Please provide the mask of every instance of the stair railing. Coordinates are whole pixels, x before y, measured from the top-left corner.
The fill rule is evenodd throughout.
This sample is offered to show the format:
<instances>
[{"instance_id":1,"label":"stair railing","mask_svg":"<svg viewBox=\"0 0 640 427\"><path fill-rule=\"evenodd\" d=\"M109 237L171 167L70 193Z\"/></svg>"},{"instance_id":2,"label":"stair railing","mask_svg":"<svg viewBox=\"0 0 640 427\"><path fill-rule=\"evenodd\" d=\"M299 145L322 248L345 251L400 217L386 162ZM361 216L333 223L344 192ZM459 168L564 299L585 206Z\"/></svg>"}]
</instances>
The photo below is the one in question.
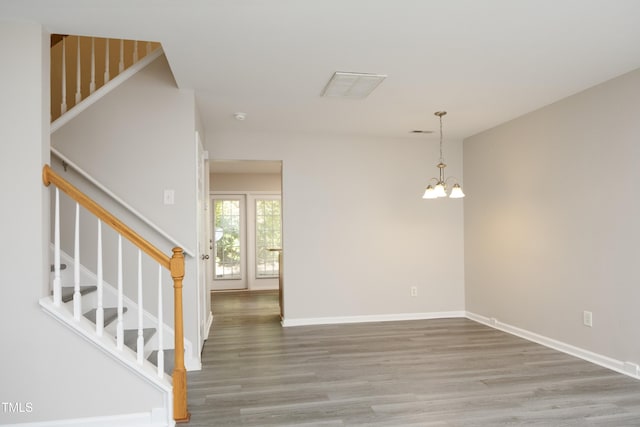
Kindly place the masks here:
<instances>
[{"instance_id":1,"label":"stair railing","mask_svg":"<svg viewBox=\"0 0 640 427\"><path fill-rule=\"evenodd\" d=\"M54 121L113 79L129 67L150 54L160 47L160 43L144 41L65 35L51 34L51 119Z\"/></svg>"},{"instance_id":2,"label":"stair railing","mask_svg":"<svg viewBox=\"0 0 640 427\"><path fill-rule=\"evenodd\" d=\"M171 257L165 254L51 169L49 165L44 165L43 170L43 181L45 186L55 184L54 225L54 261L53 304L59 307L62 303L62 293L60 268L60 212L59 191L63 192L76 202L74 253L74 283L73 304L74 320L79 321L81 317L81 308L79 242L79 210L81 206L98 218L97 298L98 302L96 312L96 334L101 337L104 329L104 309L102 303L102 223L106 224L118 233L118 309L118 322L116 328L116 340L118 350L123 351L123 341L122 246L122 236L138 248L138 321L137 362L142 365L144 358L144 344L142 318L143 305L142 296L142 272L141 261L143 252L159 264L158 294L159 338L163 336L162 325L162 268L168 270L173 280L174 296L175 361L172 375L173 385L173 417L178 422L188 421L190 417L187 408L187 382L184 361L184 341L182 295L184 271L184 256L182 248L178 247L173 248ZM158 376L164 377L164 361L163 350L161 345L158 350Z\"/></svg>"}]
</instances>

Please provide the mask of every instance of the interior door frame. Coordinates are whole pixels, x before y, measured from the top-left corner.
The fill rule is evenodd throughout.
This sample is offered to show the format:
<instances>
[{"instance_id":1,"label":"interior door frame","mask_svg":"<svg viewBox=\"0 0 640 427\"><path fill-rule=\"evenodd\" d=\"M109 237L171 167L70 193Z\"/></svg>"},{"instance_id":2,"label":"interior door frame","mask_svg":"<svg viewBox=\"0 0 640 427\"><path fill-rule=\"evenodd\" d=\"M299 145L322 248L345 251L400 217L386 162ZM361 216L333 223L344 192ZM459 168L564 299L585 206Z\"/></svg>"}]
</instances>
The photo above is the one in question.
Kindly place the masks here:
<instances>
[{"instance_id":1,"label":"interior door frame","mask_svg":"<svg viewBox=\"0 0 640 427\"><path fill-rule=\"evenodd\" d=\"M211 234L209 196L209 166L208 153L204 148L199 132L195 131L196 161L197 166L196 175L197 209L196 217L197 235L196 269L197 285L197 293L198 343L201 350L208 335L213 319L211 308L210 291L211 258L212 252L209 242L211 241Z\"/></svg>"}]
</instances>

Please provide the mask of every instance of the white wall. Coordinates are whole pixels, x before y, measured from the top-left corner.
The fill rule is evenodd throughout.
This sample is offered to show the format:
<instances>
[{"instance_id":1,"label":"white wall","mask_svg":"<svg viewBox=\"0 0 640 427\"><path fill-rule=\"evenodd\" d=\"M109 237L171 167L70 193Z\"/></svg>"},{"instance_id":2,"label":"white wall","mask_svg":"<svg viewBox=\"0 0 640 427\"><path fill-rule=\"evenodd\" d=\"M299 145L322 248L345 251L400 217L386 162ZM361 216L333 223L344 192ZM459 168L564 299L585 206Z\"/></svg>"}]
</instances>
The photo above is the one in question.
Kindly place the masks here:
<instances>
[{"instance_id":1,"label":"white wall","mask_svg":"<svg viewBox=\"0 0 640 427\"><path fill-rule=\"evenodd\" d=\"M0 323L2 327L2 349L0 353L0 402L31 403L32 412L8 414L0 406L0 424L30 422L52 419L144 412L163 405L161 395L115 362L46 315L38 304L38 299L48 293L48 192L42 184L41 171L49 156L49 38L37 24L0 22L0 55L8 60L3 62L3 77L0 82L0 164L1 194L7 208L0 209L0 234L6 250L0 260L3 281L0 287Z\"/></svg>"},{"instance_id":2,"label":"white wall","mask_svg":"<svg viewBox=\"0 0 640 427\"><path fill-rule=\"evenodd\" d=\"M196 177L195 128L198 122L193 92L177 90L165 57L161 57L83 112L52 135L51 144L117 195L190 250L195 251L197 246L196 211ZM185 336L195 345L198 341L197 297L195 259L187 256L183 293ZM173 245L141 226L124 211L114 206L115 213L126 222L132 221L132 227L169 255ZM115 286L115 237L105 241L105 279ZM157 279L153 279L144 295L150 306L149 311L155 312ZM136 280L125 279L125 293L137 301ZM83 234L82 248L95 248L95 231ZM167 188L175 191L175 205L163 205L163 192ZM91 269L95 266L95 252L88 252L81 262ZM165 321L173 325L173 304L165 304ZM125 274L135 275L135 258L130 269L125 264ZM165 291L165 300L172 301L173 293ZM149 263L150 273L143 277L157 277ZM96 195L100 202L109 200Z\"/></svg>"},{"instance_id":3,"label":"white wall","mask_svg":"<svg viewBox=\"0 0 640 427\"><path fill-rule=\"evenodd\" d=\"M283 217L285 301L285 316L287 320L367 315L440 312L464 309L462 204L460 200L422 200L421 196L428 178L437 174L438 140L410 139L385 140L381 139L285 134L209 133L208 148L211 159L264 160L283 160ZM445 153L452 174L461 175L461 142L448 142ZM419 287L419 297L410 297L410 285Z\"/></svg>"},{"instance_id":4,"label":"white wall","mask_svg":"<svg viewBox=\"0 0 640 427\"><path fill-rule=\"evenodd\" d=\"M637 265L640 242L640 200L637 196L640 180L640 71L634 71L468 139L464 141L465 213L466 304L468 310L615 359L640 363L640 343L637 338L640 333L640 275ZM583 326L583 310L593 311L593 328Z\"/></svg>"},{"instance_id":5,"label":"white wall","mask_svg":"<svg viewBox=\"0 0 640 427\"><path fill-rule=\"evenodd\" d=\"M244 173L212 173L210 176L210 187L211 191L238 191L242 192L259 191L268 191L280 193L281 189L281 178L280 174L266 174Z\"/></svg>"}]
</instances>

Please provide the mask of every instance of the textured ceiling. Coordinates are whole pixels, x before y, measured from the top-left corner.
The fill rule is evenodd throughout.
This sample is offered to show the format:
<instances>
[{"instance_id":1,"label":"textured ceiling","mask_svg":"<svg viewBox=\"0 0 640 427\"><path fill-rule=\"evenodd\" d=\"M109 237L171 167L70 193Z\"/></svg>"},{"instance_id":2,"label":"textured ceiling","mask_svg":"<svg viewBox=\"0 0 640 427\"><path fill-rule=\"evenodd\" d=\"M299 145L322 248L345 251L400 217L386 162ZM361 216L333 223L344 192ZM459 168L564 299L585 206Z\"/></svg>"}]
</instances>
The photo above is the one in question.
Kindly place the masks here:
<instances>
[{"instance_id":1,"label":"textured ceiling","mask_svg":"<svg viewBox=\"0 0 640 427\"><path fill-rule=\"evenodd\" d=\"M299 132L437 139L437 135L410 135L412 129L437 129L437 119L432 112L443 109L449 112L445 119L445 136L460 139L482 131L624 73L640 67L640 1L632 0L337 0L100 0L0 0L0 19L15 19L41 22L49 32L161 41L179 87L194 90L207 135L226 131ZM320 98L320 92L335 70L387 74L387 79L366 99ZM236 111L247 112L247 119L239 122L232 117Z\"/></svg>"}]
</instances>

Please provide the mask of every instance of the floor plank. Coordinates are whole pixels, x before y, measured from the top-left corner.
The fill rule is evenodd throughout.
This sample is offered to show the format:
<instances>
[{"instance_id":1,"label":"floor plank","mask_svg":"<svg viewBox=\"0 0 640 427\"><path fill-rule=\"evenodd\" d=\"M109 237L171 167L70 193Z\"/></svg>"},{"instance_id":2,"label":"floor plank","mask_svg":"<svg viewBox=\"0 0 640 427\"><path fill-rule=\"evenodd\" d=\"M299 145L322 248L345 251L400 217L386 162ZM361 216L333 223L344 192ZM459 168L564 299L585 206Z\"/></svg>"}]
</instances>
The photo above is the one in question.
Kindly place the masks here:
<instances>
[{"instance_id":1,"label":"floor plank","mask_svg":"<svg viewBox=\"0 0 640 427\"><path fill-rule=\"evenodd\" d=\"M203 353L203 371L188 373L189 409L192 415L190 426L459 426L640 426L640 382L592 364L465 319L447 319L283 328L279 325L278 292L230 292L213 294L212 301L214 323Z\"/></svg>"}]
</instances>

